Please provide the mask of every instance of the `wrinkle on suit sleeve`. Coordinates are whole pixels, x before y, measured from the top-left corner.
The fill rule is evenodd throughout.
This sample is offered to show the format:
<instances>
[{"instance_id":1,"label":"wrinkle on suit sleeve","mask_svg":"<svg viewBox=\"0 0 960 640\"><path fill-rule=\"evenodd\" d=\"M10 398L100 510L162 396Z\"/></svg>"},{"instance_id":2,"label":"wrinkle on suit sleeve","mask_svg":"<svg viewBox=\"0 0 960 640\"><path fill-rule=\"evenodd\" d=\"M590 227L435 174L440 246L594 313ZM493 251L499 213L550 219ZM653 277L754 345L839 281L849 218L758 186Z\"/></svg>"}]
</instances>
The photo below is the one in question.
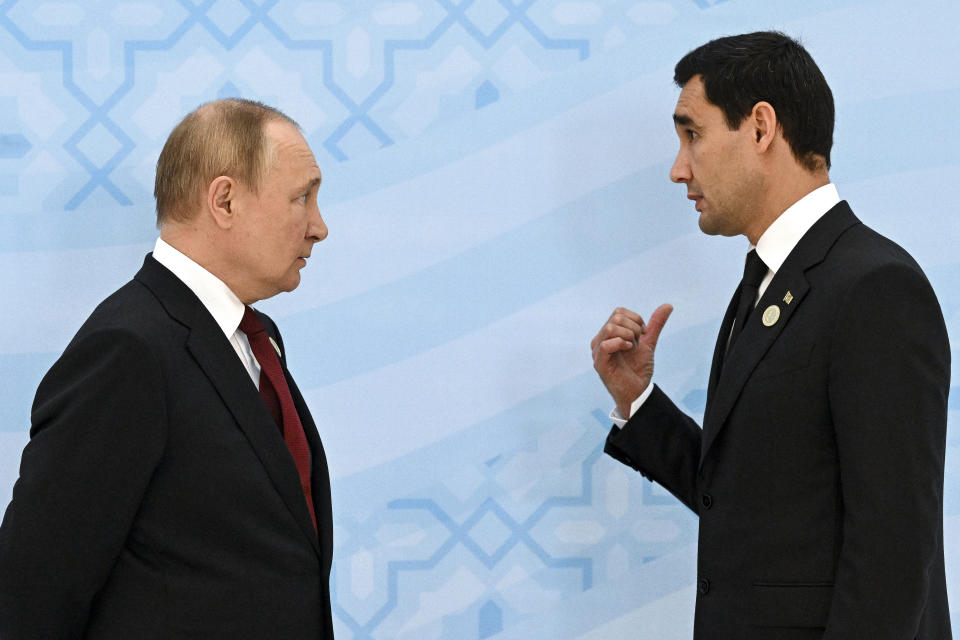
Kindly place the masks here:
<instances>
[{"instance_id":1,"label":"wrinkle on suit sleeve","mask_svg":"<svg viewBox=\"0 0 960 640\"><path fill-rule=\"evenodd\" d=\"M872 270L853 286L839 308L831 348L829 391L839 462L843 520L835 587L825 640L867 636L876 640L915 638L930 587L932 568L942 553L942 494L950 366L949 346L942 315L933 290L917 266L896 262Z\"/></svg>"},{"instance_id":2,"label":"wrinkle on suit sleeve","mask_svg":"<svg viewBox=\"0 0 960 640\"><path fill-rule=\"evenodd\" d=\"M31 440L23 452L19 477L0 530L0 636L3 640L81 638L91 608L125 542L152 474L162 455L165 438L165 410L163 377L157 360L143 339L123 330L101 330L79 335L49 371L38 388L32 412Z\"/></svg>"}]
</instances>

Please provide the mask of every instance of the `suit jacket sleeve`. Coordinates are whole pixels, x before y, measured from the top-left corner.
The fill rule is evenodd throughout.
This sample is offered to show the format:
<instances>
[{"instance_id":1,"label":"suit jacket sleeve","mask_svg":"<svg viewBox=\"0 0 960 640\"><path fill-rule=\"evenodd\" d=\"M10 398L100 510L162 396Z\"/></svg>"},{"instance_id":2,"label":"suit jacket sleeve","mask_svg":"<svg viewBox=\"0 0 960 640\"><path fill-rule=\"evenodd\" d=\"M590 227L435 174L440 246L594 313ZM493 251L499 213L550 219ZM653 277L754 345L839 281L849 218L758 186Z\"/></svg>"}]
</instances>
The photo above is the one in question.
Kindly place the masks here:
<instances>
[{"instance_id":1,"label":"suit jacket sleeve","mask_svg":"<svg viewBox=\"0 0 960 640\"><path fill-rule=\"evenodd\" d=\"M41 382L33 407L31 439L23 454L19 476L0 531L0 637L7 640L82 638L91 607L121 550L164 445L165 406L159 365L143 340L127 332L102 330L80 334Z\"/></svg>"},{"instance_id":2,"label":"suit jacket sleeve","mask_svg":"<svg viewBox=\"0 0 960 640\"><path fill-rule=\"evenodd\" d=\"M941 312L931 287L918 268L900 263L874 269L853 286L839 311L830 354L829 396L835 429L843 510L842 540L825 640L857 637L914 639L929 588L931 571L942 548L942 496L949 371L949 345Z\"/></svg>"},{"instance_id":3,"label":"suit jacket sleeve","mask_svg":"<svg viewBox=\"0 0 960 640\"><path fill-rule=\"evenodd\" d=\"M655 385L654 390L643 405L622 428L613 427L607 438L604 451L621 462L637 470L645 477L658 483L669 491L694 512L698 513L697 471L700 458L701 430L694 420L685 414Z\"/></svg>"}]
</instances>

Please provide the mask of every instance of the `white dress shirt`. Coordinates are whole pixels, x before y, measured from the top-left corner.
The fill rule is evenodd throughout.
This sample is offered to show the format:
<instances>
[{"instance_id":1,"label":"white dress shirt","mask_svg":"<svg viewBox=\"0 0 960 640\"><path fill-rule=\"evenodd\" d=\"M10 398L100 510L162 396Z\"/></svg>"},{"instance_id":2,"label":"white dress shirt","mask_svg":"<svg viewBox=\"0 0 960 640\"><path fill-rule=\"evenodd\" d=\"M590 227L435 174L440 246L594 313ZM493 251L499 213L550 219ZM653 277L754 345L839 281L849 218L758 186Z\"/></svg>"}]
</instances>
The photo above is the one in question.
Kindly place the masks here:
<instances>
[{"instance_id":1,"label":"white dress shirt","mask_svg":"<svg viewBox=\"0 0 960 640\"><path fill-rule=\"evenodd\" d=\"M230 342L251 378L255 386L259 387L260 366L253 354L246 335L238 328L245 311L245 305L229 288L225 283L194 261L158 237L153 253L153 258L168 269L194 293L212 316Z\"/></svg>"},{"instance_id":2,"label":"white dress shirt","mask_svg":"<svg viewBox=\"0 0 960 640\"><path fill-rule=\"evenodd\" d=\"M836 186L830 183L812 191L785 210L766 230L759 239L756 246L750 245L748 251L755 249L768 270L758 289L755 305L760 299L775 275L794 248L810 228L828 211L841 201ZM631 403L629 418L632 417L653 391L652 381L642 394ZM610 415L610 419L619 427L623 427L627 421L615 407Z\"/></svg>"}]
</instances>

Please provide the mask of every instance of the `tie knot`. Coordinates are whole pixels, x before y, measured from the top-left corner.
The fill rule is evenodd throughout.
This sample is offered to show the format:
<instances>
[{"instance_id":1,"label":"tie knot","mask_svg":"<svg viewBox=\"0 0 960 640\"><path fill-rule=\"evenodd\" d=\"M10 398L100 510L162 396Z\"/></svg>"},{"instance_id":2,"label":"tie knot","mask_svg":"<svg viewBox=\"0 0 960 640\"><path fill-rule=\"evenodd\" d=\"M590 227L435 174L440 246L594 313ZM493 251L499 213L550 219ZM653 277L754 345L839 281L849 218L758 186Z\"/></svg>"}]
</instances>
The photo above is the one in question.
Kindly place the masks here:
<instances>
[{"instance_id":1,"label":"tie knot","mask_svg":"<svg viewBox=\"0 0 960 640\"><path fill-rule=\"evenodd\" d=\"M757 288L766 276L768 269L755 249L748 252L746 259L743 278L743 284Z\"/></svg>"},{"instance_id":2,"label":"tie knot","mask_svg":"<svg viewBox=\"0 0 960 640\"><path fill-rule=\"evenodd\" d=\"M256 333L262 332L266 331L261 321L255 311L249 306L245 306L245 310L243 316L239 325L239 329L245 333L248 337Z\"/></svg>"}]
</instances>

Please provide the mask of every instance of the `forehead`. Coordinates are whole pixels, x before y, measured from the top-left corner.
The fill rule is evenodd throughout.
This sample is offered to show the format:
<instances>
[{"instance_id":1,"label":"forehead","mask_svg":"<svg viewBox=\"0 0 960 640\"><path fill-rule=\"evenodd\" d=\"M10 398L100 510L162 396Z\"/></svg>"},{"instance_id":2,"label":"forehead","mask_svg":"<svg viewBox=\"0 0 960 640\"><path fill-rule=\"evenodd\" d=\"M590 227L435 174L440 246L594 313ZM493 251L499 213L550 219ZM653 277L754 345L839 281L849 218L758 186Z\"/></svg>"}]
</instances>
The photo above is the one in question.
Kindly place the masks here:
<instances>
[{"instance_id":1,"label":"forehead","mask_svg":"<svg viewBox=\"0 0 960 640\"><path fill-rule=\"evenodd\" d=\"M701 76L697 75L690 79L682 88L674 113L674 120L685 119L698 123L702 123L711 118L722 117L722 112L719 107L709 102L706 97L704 85Z\"/></svg>"},{"instance_id":2,"label":"forehead","mask_svg":"<svg viewBox=\"0 0 960 640\"><path fill-rule=\"evenodd\" d=\"M315 176L319 177L320 171L313 153L300 132L294 125L281 121L275 121L267 124L266 129L274 161L274 167L281 176L297 180L309 179Z\"/></svg>"}]
</instances>

